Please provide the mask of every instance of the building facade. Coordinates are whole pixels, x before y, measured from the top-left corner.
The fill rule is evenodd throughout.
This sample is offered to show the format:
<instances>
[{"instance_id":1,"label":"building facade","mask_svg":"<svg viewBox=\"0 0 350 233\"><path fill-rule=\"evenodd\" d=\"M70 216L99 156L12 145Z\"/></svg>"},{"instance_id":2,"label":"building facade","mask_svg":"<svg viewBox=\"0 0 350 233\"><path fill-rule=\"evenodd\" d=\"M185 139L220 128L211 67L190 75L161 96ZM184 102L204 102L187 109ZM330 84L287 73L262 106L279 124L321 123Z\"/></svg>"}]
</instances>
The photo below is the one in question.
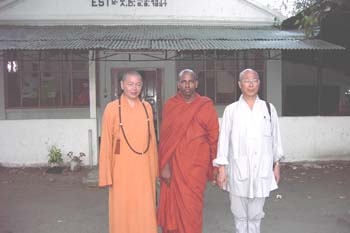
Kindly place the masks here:
<instances>
[{"instance_id":1,"label":"building facade","mask_svg":"<svg viewBox=\"0 0 350 233\"><path fill-rule=\"evenodd\" d=\"M100 0L82 1L5 0L0 2L0 163L7 166L28 165L41 165L47 162L48 146L57 145L65 154L71 151L75 153L83 152L88 155L84 160L85 165L96 165L98 160L98 141L103 111L107 103L115 99L120 92L119 80L123 72L131 69L139 71L144 78L143 97L153 105L155 125L158 131L161 120L162 105L168 98L176 93L176 76L181 69L191 68L199 74L199 93L212 98L220 117L225 106L238 98L240 93L237 83L239 72L246 68L252 68L258 71L262 81L260 96L275 105L280 116L282 135L287 161L326 159L350 159L350 123L347 98L350 93L349 73L322 66L314 57L339 56L344 52L344 48L318 39L308 39L300 32L279 30L273 26L283 16L250 0L223 0L219 2L207 0L184 1L176 0ZM321 84L316 77L320 75L325 79ZM297 54L298 60L293 59L292 53ZM324 90L322 94L317 94L318 89Z\"/></svg>"}]
</instances>

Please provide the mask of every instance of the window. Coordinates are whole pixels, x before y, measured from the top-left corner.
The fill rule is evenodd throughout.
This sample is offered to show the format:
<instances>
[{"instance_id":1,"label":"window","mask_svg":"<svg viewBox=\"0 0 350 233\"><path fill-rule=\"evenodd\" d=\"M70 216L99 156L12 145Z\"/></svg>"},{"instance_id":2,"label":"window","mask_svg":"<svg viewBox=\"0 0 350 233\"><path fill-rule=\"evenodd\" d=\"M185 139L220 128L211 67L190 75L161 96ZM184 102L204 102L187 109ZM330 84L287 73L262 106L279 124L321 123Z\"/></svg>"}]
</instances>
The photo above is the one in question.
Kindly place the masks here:
<instances>
[{"instance_id":1,"label":"window","mask_svg":"<svg viewBox=\"0 0 350 233\"><path fill-rule=\"evenodd\" d=\"M7 63L7 69L5 82L6 84L6 104L7 108L26 108L49 107L87 106L89 106L89 85L88 52L69 52L63 51L51 50L49 51L24 51L10 52L6 54Z\"/></svg>"},{"instance_id":2,"label":"window","mask_svg":"<svg viewBox=\"0 0 350 233\"><path fill-rule=\"evenodd\" d=\"M343 61L348 61L350 58L349 54L313 54L309 52L296 51L298 52L284 52L283 55L284 62L283 67L283 115L290 116L325 116L350 115L350 72L348 65Z\"/></svg>"},{"instance_id":3,"label":"window","mask_svg":"<svg viewBox=\"0 0 350 233\"><path fill-rule=\"evenodd\" d=\"M320 95L321 95L320 102L320 115L328 116L331 115L350 116L350 76L340 72L333 69L325 68L322 72L322 87Z\"/></svg>"},{"instance_id":4,"label":"window","mask_svg":"<svg viewBox=\"0 0 350 233\"><path fill-rule=\"evenodd\" d=\"M12 60L14 61L8 61L7 64L7 72L10 73L16 73L18 70L18 65L16 60Z\"/></svg>"},{"instance_id":5,"label":"window","mask_svg":"<svg viewBox=\"0 0 350 233\"><path fill-rule=\"evenodd\" d=\"M235 77L233 72L227 71L200 71L198 75L198 79L199 83L198 91L201 95L205 95L213 99L215 103L222 104L231 103L236 97L234 91L235 81Z\"/></svg>"},{"instance_id":6,"label":"window","mask_svg":"<svg viewBox=\"0 0 350 233\"><path fill-rule=\"evenodd\" d=\"M177 70L178 74L182 69L188 68L192 69L197 73L199 84L197 90L199 94L210 97L214 103L219 105L221 104L225 105L233 102L238 99L241 93L238 84L239 73L246 68L251 68L257 71L259 74L261 81L259 95L261 99L265 97L264 85L265 83L265 60L263 51L226 51L224 52L208 52L201 54L197 52L189 53L191 52L184 52L180 57L185 60L181 60L177 61Z\"/></svg>"}]
</instances>

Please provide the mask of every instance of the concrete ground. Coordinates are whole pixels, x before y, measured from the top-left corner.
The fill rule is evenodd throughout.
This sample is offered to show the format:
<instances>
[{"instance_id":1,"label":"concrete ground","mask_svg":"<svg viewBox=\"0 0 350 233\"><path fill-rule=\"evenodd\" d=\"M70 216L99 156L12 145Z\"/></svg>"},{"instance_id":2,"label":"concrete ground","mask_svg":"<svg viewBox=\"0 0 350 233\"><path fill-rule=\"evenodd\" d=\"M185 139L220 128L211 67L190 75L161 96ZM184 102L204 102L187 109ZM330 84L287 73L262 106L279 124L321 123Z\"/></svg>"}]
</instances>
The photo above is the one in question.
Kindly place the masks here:
<instances>
[{"instance_id":1,"label":"concrete ground","mask_svg":"<svg viewBox=\"0 0 350 233\"><path fill-rule=\"evenodd\" d=\"M8 168L0 167L0 233L108 233L108 227L107 190L87 185L81 181L92 171L86 169L73 173L66 170L61 174L46 174L46 168ZM311 163L283 164L282 179L279 190L272 193L265 206L266 216L262 224L262 233L350 233L350 162L339 162L333 161L325 163ZM233 232L232 216L229 209L228 193L217 189L208 184L205 201L204 220L204 233L224 233Z\"/></svg>"}]
</instances>

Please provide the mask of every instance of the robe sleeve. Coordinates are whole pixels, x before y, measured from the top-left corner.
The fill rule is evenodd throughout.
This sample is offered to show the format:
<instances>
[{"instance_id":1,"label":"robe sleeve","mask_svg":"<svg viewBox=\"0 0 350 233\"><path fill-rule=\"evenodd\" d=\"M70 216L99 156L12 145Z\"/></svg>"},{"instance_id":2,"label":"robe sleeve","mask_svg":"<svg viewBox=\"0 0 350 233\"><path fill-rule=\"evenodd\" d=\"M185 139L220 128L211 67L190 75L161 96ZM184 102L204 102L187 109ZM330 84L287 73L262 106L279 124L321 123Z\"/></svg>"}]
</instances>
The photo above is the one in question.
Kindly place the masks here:
<instances>
[{"instance_id":1,"label":"robe sleeve","mask_svg":"<svg viewBox=\"0 0 350 233\"><path fill-rule=\"evenodd\" d=\"M215 158L216 160L217 152L217 146L219 133L219 129L218 116L216 111L212 102L210 102L210 106L207 107L208 111L207 115L208 117L207 124L206 124L208 135L208 140L210 148L210 158L212 162Z\"/></svg>"},{"instance_id":2,"label":"robe sleeve","mask_svg":"<svg viewBox=\"0 0 350 233\"><path fill-rule=\"evenodd\" d=\"M159 133L160 139L158 149L158 167L159 169L158 174L160 174L160 170L164 168L165 164L169 161L171 153L168 153L168 148L169 150L170 145L174 145L172 141L173 137L169 136L173 130L174 124L173 126L171 119L170 121L170 117L175 115L177 114L171 114L172 107L174 106L173 101L174 98L170 98L164 105L163 107L162 116L162 121Z\"/></svg>"},{"instance_id":3,"label":"robe sleeve","mask_svg":"<svg viewBox=\"0 0 350 233\"><path fill-rule=\"evenodd\" d=\"M281 139L279 125L278 116L276 111L273 105L271 104L270 103L271 107L272 125L272 135L273 143L272 147L273 151L273 161L275 162L283 158L283 152Z\"/></svg>"},{"instance_id":4,"label":"robe sleeve","mask_svg":"<svg viewBox=\"0 0 350 233\"><path fill-rule=\"evenodd\" d=\"M197 113L197 118L201 127L201 128L205 129L205 133L207 142L209 146L209 154L210 162L208 171L207 176L209 180L213 180L214 178L215 173L217 173L217 168L213 166L212 161L216 158L217 150L217 146L219 130L218 116L212 101L210 99L205 105L201 107L198 114Z\"/></svg>"},{"instance_id":5,"label":"robe sleeve","mask_svg":"<svg viewBox=\"0 0 350 233\"><path fill-rule=\"evenodd\" d=\"M217 154L217 148L219 129L218 116L213 104L210 100L209 105L206 109L208 109L208 114L207 112L208 120L206 126L207 126L208 140L208 142L210 150L210 167L207 175L209 180L213 181L215 178L217 171L218 171L216 167L214 167L212 163L215 158L216 158Z\"/></svg>"},{"instance_id":6,"label":"robe sleeve","mask_svg":"<svg viewBox=\"0 0 350 233\"><path fill-rule=\"evenodd\" d=\"M103 115L102 127L101 138L100 150L99 161L99 187L109 186L113 184L112 176L113 170L112 171L113 166L113 162L112 158L113 154L113 116L112 105L111 103L107 105Z\"/></svg>"},{"instance_id":7,"label":"robe sleeve","mask_svg":"<svg viewBox=\"0 0 350 233\"><path fill-rule=\"evenodd\" d=\"M158 177L159 173L158 164L158 156L157 143L157 139L155 131L154 123L153 118L153 113L152 108L150 104L147 104L147 111L150 112L149 118L150 117L151 135L151 145L150 145L152 148L151 161L151 165L152 173L154 178Z\"/></svg>"},{"instance_id":8,"label":"robe sleeve","mask_svg":"<svg viewBox=\"0 0 350 233\"><path fill-rule=\"evenodd\" d=\"M231 137L232 120L231 117L230 108L226 106L221 123L217 153L217 158L213 161L213 165L216 166L227 165L229 164L228 159L229 153L229 149Z\"/></svg>"}]
</instances>

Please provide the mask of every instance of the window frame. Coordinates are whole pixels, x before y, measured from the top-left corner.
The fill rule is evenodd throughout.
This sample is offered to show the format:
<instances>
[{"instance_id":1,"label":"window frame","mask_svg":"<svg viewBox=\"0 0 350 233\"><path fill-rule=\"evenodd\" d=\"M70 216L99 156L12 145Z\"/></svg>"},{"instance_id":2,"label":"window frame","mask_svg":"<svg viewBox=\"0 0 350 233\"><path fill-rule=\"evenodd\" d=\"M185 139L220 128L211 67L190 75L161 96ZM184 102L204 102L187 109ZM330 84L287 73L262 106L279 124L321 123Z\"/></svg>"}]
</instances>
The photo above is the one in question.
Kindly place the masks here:
<instances>
[{"instance_id":1,"label":"window frame","mask_svg":"<svg viewBox=\"0 0 350 233\"><path fill-rule=\"evenodd\" d=\"M212 99L215 105L226 105L235 101L239 99L241 93L240 89L238 85L239 76L240 72L247 68L251 68L257 71L260 77L260 81L259 98L264 99L266 98L266 59L264 55L264 51L255 50L253 51L231 51L229 54L229 59L227 59L227 51L225 51L226 59L220 59L220 53L217 59L213 59L209 60L205 59L203 61L203 67L197 71L198 77L200 73L204 73L204 91L203 95L210 97L207 92L207 72L214 72L214 78L215 82L214 89L214 99ZM219 79L217 75L218 72L227 72L232 73L234 80L232 95L233 93L233 99L228 101L222 102L217 102L217 88ZM225 69L225 65L219 64L228 61L233 62L232 66L235 69ZM215 63L213 65L207 65L207 61Z\"/></svg>"},{"instance_id":2,"label":"window frame","mask_svg":"<svg viewBox=\"0 0 350 233\"><path fill-rule=\"evenodd\" d=\"M284 63L284 69L282 75L282 115L285 116L301 116L299 117L310 116L314 117L317 116L327 117L332 116L350 116L350 95L347 96L342 89L350 89L350 82L344 82L348 80L350 68L347 62L350 58L350 54L348 51L335 53L331 51L318 51L314 52L306 51L283 51L282 58ZM308 95L296 92L302 100L313 98L313 101L294 101L306 105L304 106L298 106L298 111L293 109L297 109L293 104L293 96L288 90L298 87L306 89L307 87L314 89L315 95L314 97L310 90ZM286 70L292 69L293 71L293 66L306 66L299 69L302 75L314 78L312 85L308 85L300 83L300 80L293 83L294 79L290 76L295 76L300 77L300 74L288 73ZM341 106L342 99L347 97L349 99L346 106ZM345 80L342 82L335 83L337 80ZM311 70L311 75L305 72ZM345 112L341 112L343 108L346 108ZM316 110L312 110L314 106ZM335 90L338 89L338 94ZM307 111L302 109L308 109Z\"/></svg>"},{"instance_id":3,"label":"window frame","mask_svg":"<svg viewBox=\"0 0 350 233\"><path fill-rule=\"evenodd\" d=\"M66 51L60 50L45 50L41 51L37 50L27 50L21 51L17 50L15 51L5 52L4 72L5 90L5 109L30 109L53 108L85 108L90 106L90 100L85 104L75 104L74 99L74 89L73 85L74 79L74 75L80 75L84 74L88 77L86 82L89 86L89 62L88 51L82 50L75 51L73 50ZM39 73L38 82L39 84L37 89L37 103L33 106L24 106L23 101L23 89L24 71L24 66L29 64L32 65L37 64L37 69L35 72L31 69L27 72L31 75L35 73ZM56 103L52 105L48 104L43 104L42 98L43 78L44 73L48 73L52 76L55 76L56 88L58 95ZM16 74L19 84L18 83L19 92L17 97L15 97L20 99L12 102L18 102L15 106L11 106L10 101L11 103L9 92L11 91L9 88L9 76L14 74L8 72L7 63L12 60L17 61L18 66ZM67 78L69 85L69 104L65 103L64 96L64 78ZM42 66L51 62L56 63L57 69L47 71L42 69ZM73 70L73 63L75 62L86 63L84 70ZM48 56L43 56L45 53L53 55L59 59L50 60ZM98 72L96 69L96 79L98 79Z\"/></svg>"}]
</instances>

